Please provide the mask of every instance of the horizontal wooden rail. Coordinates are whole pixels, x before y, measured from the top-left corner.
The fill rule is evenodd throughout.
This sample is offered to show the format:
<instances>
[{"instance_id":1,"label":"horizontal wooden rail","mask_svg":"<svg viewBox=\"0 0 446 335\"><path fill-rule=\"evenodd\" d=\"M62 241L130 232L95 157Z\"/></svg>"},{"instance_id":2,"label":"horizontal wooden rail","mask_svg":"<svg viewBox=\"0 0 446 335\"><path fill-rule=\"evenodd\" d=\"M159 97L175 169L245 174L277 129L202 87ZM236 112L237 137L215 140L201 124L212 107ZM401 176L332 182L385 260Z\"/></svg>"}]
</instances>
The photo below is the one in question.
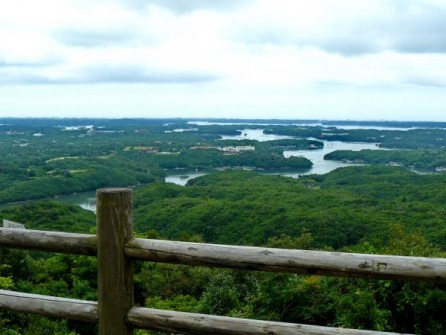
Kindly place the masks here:
<instances>
[{"instance_id":1,"label":"horizontal wooden rail","mask_svg":"<svg viewBox=\"0 0 446 335\"><path fill-rule=\"evenodd\" d=\"M128 242L125 249L126 256L133 259L180 264L210 266L274 272L284 272L300 274L313 274L329 276L402 280L415 280L439 283L446 283L446 258L413 257L363 254L283 249L222 245L183 242L160 240L134 239Z\"/></svg>"},{"instance_id":2,"label":"horizontal wooden rail","mask_svg":"<svg viewBox=\"0 0 446 335\"><path fill-rule=\"evenodd\" d=\"M0 247L4 247L53 252L57 252L81 255L89 255L93 256L97 254L97 235L57 232L22 229L0 228Z\"/></svg>"},{"instance_id":3,"label":"horizontal wooden rail","mask_svg":"<svg viewBox=\"0 0 446 335\"><path fill-rule=\"evenodd\" d=\"M97 302L86 301L82 300L63 298L33 294L24 293L2 290L0 290L0 309L3 309L18 312L24 312L42 315L50 317L55 317L93 323L97 323L98 317Z\"/></svg>"},{"instance_id":4,"label":"horizontal wooden rail","mask_svg":"<svg viewBox=\"0 0 446 335\"><path fill-rule=\"evenodd\" d=\"M388 335L396 333L339 328L326 327L278 322L265 321L208 315L161 310L138 307L134 307L128 312L127 321L131 326L141 329L150 329L176 333L180 332L206 334L243 335L332 335L338 334L347 335Z\"/></svg>"},{"instance_id":5,"label":"horizontal wooden rail","mask_svg":"<svg viewBox=\"0 0 446 335\"><path fill-rule=\"evenodd\" d=\"M132 328L158 330L172 332L197 332L201 334L256 335L333 335L337 334L348 335L390 335L395 333L381 332L325 327L307 325L234 318L200 314L179 312L138 307L132 307L127 315L127 322ZM98 306L97 302L40 295L0 290L0 309L4 309L17 312L23 312L92 323L98 323Z\"/></svg>"},{"instance_id":6,"label":"horizontal wooden rail","mask_svg":"<svg viewBox=\"0 0 446 335\"><path fill-rule=\"evenodd\" d=\"M125 250L126 256L131 259L180 264L209 266L275 272L284 272L300 274L313 274L331 276L402 280L415 280L439 283L446 283L446 258L436 258L347 253L251 247L144 239L136 238L127 243ZM51 252L58 252L82 255L97 255L97 235L0 228L0 247L5 247L27 249Z\"/></svg>"}]
</instances>

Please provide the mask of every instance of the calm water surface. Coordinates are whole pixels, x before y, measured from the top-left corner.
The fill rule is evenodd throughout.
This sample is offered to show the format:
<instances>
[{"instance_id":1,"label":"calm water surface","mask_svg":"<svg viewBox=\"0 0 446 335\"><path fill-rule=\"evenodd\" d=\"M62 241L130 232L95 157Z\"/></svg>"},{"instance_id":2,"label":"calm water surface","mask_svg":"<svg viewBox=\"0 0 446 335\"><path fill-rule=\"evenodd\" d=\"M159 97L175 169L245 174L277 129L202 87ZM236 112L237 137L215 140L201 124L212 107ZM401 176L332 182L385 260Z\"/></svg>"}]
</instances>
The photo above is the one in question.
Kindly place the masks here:
<instances>
[{"instance_id":1,"label":"calm water surface","mask_svg":"<svg viewBox=\"0 0 446 335\"><path fill-rule=\"evenodd\" d=\"M365 149L378 150L385 150L378 147L378 144L368 143L355 143L336 141L324 141L324 148L316 150L288 150L283 153L286 158L294 156L299 156L304 157L312 161L313 167L307 171L291 172L284 172L274 173L294 178L298 178L300 175L315 174L325 174L337 168L354 165L336 161L323 160L323 157L327 154L336 150L350 150L357 151ZM74 205L78 205L82 208L95 212L96 210L96 191L84 192L71 195L61 196L55 200ZM222 136L223 139L230 139L241 140L246 139L250 140L265 141L294 138L294 137L269 134L264 134L262 129L243 129L241 135L233 136ZM180 173L176 172L165 177L165 181L183 186L191 179L208 174L204 172L184 172ZM1 207L9 205L2 205ZM313 138L308 138L314 140Z\"/></svg>"},{"instance_id":2,"label":"calm water surface","mask_svg":"<svg viewBox=\"0 0 446 335\"><path fill-rule=\"evenodd\" d=\"M189 121L188 124L199 125L197 126L216 125L241 125L239 126L248 125L264 126L275 125L280 125L285 126L290 125L294 126L311 127L317 126L325 128L335 128L348 130L355 129L362 129L385 130L389 130L406 131L416 129L422 129L419 127L395 127L377 126L373 125L369 126L363 125L353 125L331 124L325 124L321 122L307 123L293 123L289 124L279 123L270 123L248 122L219 122L197 121Z\"/></svg>"},{"instance_id":3,"label":"calm water surface","mask_svg":"<svg viewBox=\"0 0 446 335\"><path fill-rule=\"evenodd\" d=\"M283 153L286 158L294 156L299 156L304 157L312 161L313 165L311 169L305 171L291 172L279 172L273 174L277 174L294 178L298 178L300 175L315 174L325 174L337 168L355 165L359 165L360 164L346 163L336 161L324 160L324 156L329 153L338 150L345 150L358 151L367 149L372 150L389 150L381 148L375 143L352 142L332 141L322 141L324 145L323 149L313 150L288 150ZM226 136L222 136L222 139L242 140L246 139L250 140L267 141L282 139L291 139L294 137L278 135L270 134L264 134L262 129L242 129L240 135ZM175 174L166 177L165 181L184 186L187 182L189 180L205 174L206 173L194 173L188 174ZM307 138L310 140L320 140L313 138Z\"/></svg>"},{"instance_id":4,"label":"calm water surface","mask_svg":"<svg viewBox=\"0 0 446 335\"><path fill-rule=\"evenodd\" d=\"M207 174L208 173L200 172L185 173L186 173L167 175L165 178L165 182L168 183L173 183L181 186L185 186L186 183L190 180Z\"/></svg>"},{"instance_id":5,"label":"calm water surface","mask_svg":"<svg viewBox=\"0 0 446 335\"><path fill-rule=\"evenodd\" d=\"M96 191L88 191L86 192L81 192L69 195L65 195L57 197L51 198L46 199L51 200L73 205L76 205L84 209L94 212L96 212ZM27 201L24 201L12 203L2 204L0 205L0 209L2 209L17 205L21 205L29 203L36 201L37 200L31 200Z\"/></svg>"},{"instance_id":6,"label":"calm water surface","mask_svg":"<svg viewBox=\"0 0 446 335\"><path fill-rule=\"evenodd\" d=\"M291 139L294 137L290 136L280 135L268 134L264 134L263 131L265 129L244 129L239 131L243 132L239 135L222 135L222 140L255 140L260 142L276 140L285 139Z\"/></svg>"},{"instance_id":7,"label":"calm water surface","mask_svg":"<svg viewBox=\"0 0 446 335\"><path fill-rule=\"evenodd\" d=\"M290 150L283 153L286 158L296 156L304 157L312 161L313 165L311 169L302 173L292 173L282 174L284 175L297 178L299 175L314 174L325 174L337 168L342 167L350 166L359 164L339 162L341 161L324 160L324 156L327 154L337 150L343 150L358 151L367 149L372 150L388 150L380 148L376 143L349 142L333 141L322 141L324 145L323 149L311 150ZM310 138L310 139L317 140L317 139Z\"/></svg>"},{"instance_id":8,"label":"calm water surface","mask_svg":"<svg viewBox=\"0 0 446 335\"><path fill-rule=\"evenodd\" d=\"M68 195L61 196L54 200L56 200L65 203L79 206L84 209L94 212L96 212L96 191L89 191L87 192L81 192L76 194Z\"/></svg>"}]
</instances>

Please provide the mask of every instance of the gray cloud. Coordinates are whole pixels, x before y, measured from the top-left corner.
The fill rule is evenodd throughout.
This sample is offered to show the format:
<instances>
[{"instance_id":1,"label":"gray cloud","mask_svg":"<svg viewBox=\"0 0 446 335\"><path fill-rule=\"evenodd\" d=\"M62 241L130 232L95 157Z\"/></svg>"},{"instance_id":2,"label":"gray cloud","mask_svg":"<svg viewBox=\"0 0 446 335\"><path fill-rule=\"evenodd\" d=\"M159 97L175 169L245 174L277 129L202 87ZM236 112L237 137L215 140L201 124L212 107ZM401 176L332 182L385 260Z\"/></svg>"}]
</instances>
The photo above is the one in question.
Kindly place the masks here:
<instances>
[{"instance_id":1,"label":"gray cloud","mask_svg":"<svg viewBox=\"0 0 446 335\"><path fill-rule=\"evenodd\" d=\"M171 11L179 14L183 14L197 10L232 10L238 7L254 2L254 0L123 0L122 3L133 8L140 9L147 7L149 5L154 5L165 8Z\"/></svg>"},{"instance_id":2,"label":"gray cloud","mask_svg":"<svg viewBox=\"0 0 446 335\"><path fill-rule=\"evenodd\" d=\"M167 72L147 71L137 66L93 66L82 70L79 81L91 83L104 83L108 82L119 83L145 83L152 84L166 83L170 84L175 83L180 84L209 82L216 81L223 78L217 75L206 73L182 72Z\"/></svg>"},{"instance_id":3,"label":"gray cloud","mask_svg":"<svg viewBox=\"0 0 446 335\"><path fill-rule=\"evenodd\" d=\"M295 34L291 31L287 31L284 27L272 26L267 28L243 28L242 33L239 32L237 39L250 45L256 45L261 44L282 46L287 45L293 45L297 47L315 47L329 52L341 54L347 56L353 56L377 52L380 50L380 46L365 38L361 38L350 33L339 34L335 36L326 36L322 37L316 36L312 38L307 36L302 36Z\"/></svg>"},{"instance_id":4,"label":"gray cloud","mask_svg":"<svg viewBox=\"0 0 446 335\"><path fill-rule=\"evenodd\" d=\"M409 77L405 77L402 81L403 84L406 84L418 86L436 88L442 88L446 87L446 80L439 78L423 76L407 76Z\"/></svg>"},{"instance_id":5,"label":"gray cloud","mask_svg":"<svg viewBox=\"0 0 446 335\"><path fill-rule=\"evenodd\" d=\"M294 44L296 39L291 32L288 31L284 28L277 25L273 25L269 25L260 27L256 26L246 26L240 27L236 33L235 38L249 44L264 44L279 45Z\"/></svg>"},{"instance_id":6,"label":"gray cloud","mask_svg":"<svg viewBox=\"0 0 446 335\"><path fill-rule=\"evenodd\" d=\"M53 35L58 42L71 46L75 46L91 48L91 47L114 46L120 46L130 44L135 41L136 37L134 32L126 31L103 31L81 30L64 30L54 33Z\"/></svg>"},{"instance_id":7,"label":"gray cloud","mask_svg":"<svg viewBox=\"0 0 446 335\"><path fill-rule=\"evenodd\" d=\"M338 80L319 80L312 83L312 86L317 89L330 90L341 88L356 89L371 89L386 90L393 89L399 86L404 85L414 86L428 88L446 88L446 79L439 78L434 76L424 75L407 75L402 77L399 81L391 82L383 80L370 83L359 84L346 81Z\"/></svg>"},{"instance_id":8,"label":"gray cloud","mask_svg":"<svg viewBox=\"0 0 446 335\"><path fill-rule=\"evenodd\" d=\"M418 38L403 38L396 43L395 44L393 50L406 53L446 53L446 34L443 36L421 36Z\"/></svg>"},{"instance_id":9,"label":"gray cloud","mask_svg":"<svg viewBox=\"0 0 446 335\"><path fill-rule=\"evenodd\" d=\"M245 23L237 30L235 38L249 44L294 45L298 47L315 47L323 50L348 56L354 56L379 52L389 50L405 53L446 53L446 3L434 5L419 4L415 9L412 2L401 2L396 1L391 8L388 8L390 18L384 19L377 17L371 17L359 22L354 17L350 20L328 28L323 34L310 33L304 34L292 27L284 26L279 22L260 24L250 26Z\"/></svg>"},{"instance_id":10,"label":"gray cloud","mask_svg":"<svg viewBox=\"0 0 446 335\"><path fill-rule=\"evenodd\" d=\"M320 34L302 33L295 27L283 25L281 22L269 22L265 24L251 25L243 23L235 32L234 38L249 45L295 46L300 48L309 47L315 47L329 52L341 54L348 56L354 56L364 54L377 52L380 47L374 38L370 38L370 33L366 32L366 28L362 27L359 33L357 28L353 29L346 29L346 27L337 27L337 31L329 31L325 34Z\"/></svg>"},{"instance_id":11,"label":"gray cloud","mask_svg":"<svg viewBox=\"0 0 446 335\"><path fill-rule=\"evenodd\" d=\"M442 53L446 52L446 3L429 4L419 5L415 7L407 5L401 10L401 15L396 16L395 21L381 28L381 34L387 37L390 48L400 52L415 53Z\"/></svg>"},{"instance_id":12,"label":"gray cloud","mask_svg":"<svg viewBox=\"0 0 446 335\"><path fill-rule=\"evenodd\" d=\"M0 85L4 85L25 84L40 84L51 83L51 80L40 75L27 73L11 73L0 71Z\"/></svg>"},{"instance_id":13,"label":"gray cloud","mask_svg":"<svg viewBox=\"0 0 446 335\"><path fill-rule=\"evenodd\" d=\"M318 43L318 46L327 51L332 53L341 54L345 56L358 56L366 54L375 53L380 50L379 46L355 38L350 36L345 36L335 39L331 39L323 40ZM308 41L305 45L311 45Z\"/></svg>"},{"instance_id":14,"label":"gray cloud","mask_svg":"<svg viewBox=\"0 0 446 335\"><path fill-rule=\"evenodd\" d=\"M408 53L446 53L446 22L443 22L441 27L437 28L433 25L430 27L418 27L415 25L406 31L400 34L396 33L396 38L390 46L397 51ZM444 14L446 18L446 13L444 13Z\"/></svg>"},{"instance_id":15,"label":"gray cloud","mask_svg":"<svg viewBox=\"0 0 446 335\"><path fill-rule=\"evenodd\" d=\"M7 61L3 59L0 56L0 68L32 68L45 67L53 65L59 64L63 61L59 58L53 57L54 58L49 58L44 60L30 61L20 61L16 60L12 61Z\"/></svg>"},{"instance_id":16,"label":"gray cloud","mask_svg":"<svg viewBox=\"0 0 446 335\"><path fill-rule=\"evenodd\" d=\"M143 69L136 66L107 66L101 65L99 66L92 66L76 70L75 74L53 78L39 74L25 73L0 73L0 84L29 84L33 85L40 84L96 84L119 83L123 84L127 83L154 84L192 84L212 82L222 79L222 77L214 74L194 72L148 72Z\"/></svg>"}]
</instances>

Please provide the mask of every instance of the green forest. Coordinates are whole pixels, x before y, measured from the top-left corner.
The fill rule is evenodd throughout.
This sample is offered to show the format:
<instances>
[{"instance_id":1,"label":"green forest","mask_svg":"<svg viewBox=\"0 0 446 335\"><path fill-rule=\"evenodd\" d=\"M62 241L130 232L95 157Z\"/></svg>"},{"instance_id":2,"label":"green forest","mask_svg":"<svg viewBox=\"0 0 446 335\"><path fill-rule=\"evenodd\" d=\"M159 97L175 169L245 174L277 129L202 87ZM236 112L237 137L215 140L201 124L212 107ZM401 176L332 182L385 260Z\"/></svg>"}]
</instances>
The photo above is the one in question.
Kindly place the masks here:
<instances>
[{"instance_id":1,"label":"green forest","mask_svg":"<svg viewBox=\"0 0 446 335\"><path fill-rule=\"evenodd\" d=\"M96 215L79 207L58 202L55 196L105 187L134 186L134 227L136 236L145 238L282 248L433 257L446 257L446 175L439 172L445 152L439 139L446 138L446 130L435 124L408 130L345 130L332 124L295 126L295 122L267 126L263 133L290 137L261 142L244 138L243 129L258 129L259 125L194 125L185 120L59 120L47 119L37 120L7 119L0 122L0 169L0 203L33 200L0 208L1 218L22 223L29 229L90 233L96 232ZM136 262L135 267L135 303L141 306L182 311L308 324L418 334L446 334L446 286L439 284L396 281L337 278L309 275L277 274L143 262ZM0 248L0 288L33 293L97 301L96 258ZM32 315L0 311L1 335L38 334L83 335L97 333L96 326L79 322L59 320ZM327 155L326 159L361 163L322 174L305 174L313 163L305 157L284 158L284 150L320 150L327 141L343 141L373 143L393 150L336 151ZM169 171L206 171L206 175L191 180L184 186L163 182ZM298 179L265 173L295 171L303 174ZM137 331L138 335L157 334L157 332ZM223 136L238 136L239 139L222 139ZM421 170L432 173L420 174L411 170Z\"/></svg>"}]
</instances>

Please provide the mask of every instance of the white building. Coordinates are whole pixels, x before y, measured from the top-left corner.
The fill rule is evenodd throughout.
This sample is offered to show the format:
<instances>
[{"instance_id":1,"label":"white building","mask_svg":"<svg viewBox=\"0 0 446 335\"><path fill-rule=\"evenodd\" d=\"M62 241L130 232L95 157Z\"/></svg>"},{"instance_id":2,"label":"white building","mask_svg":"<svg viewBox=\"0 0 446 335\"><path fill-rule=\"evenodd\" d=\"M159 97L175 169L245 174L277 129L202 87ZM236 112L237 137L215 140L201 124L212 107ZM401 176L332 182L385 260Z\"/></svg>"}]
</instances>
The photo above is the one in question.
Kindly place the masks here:
<instances>
[{"instance_id":1,"label":"white building","mask_svg":"<svg viewBox=\"0 0 446 335\"><path fill-rule=\"evenodd\" d=\"M255 151L255 147L250 145L245 145L247 146L228 146L220 147L219 150L226 152L233 152L250 151Z\"/></svg>"}]
</instances>

